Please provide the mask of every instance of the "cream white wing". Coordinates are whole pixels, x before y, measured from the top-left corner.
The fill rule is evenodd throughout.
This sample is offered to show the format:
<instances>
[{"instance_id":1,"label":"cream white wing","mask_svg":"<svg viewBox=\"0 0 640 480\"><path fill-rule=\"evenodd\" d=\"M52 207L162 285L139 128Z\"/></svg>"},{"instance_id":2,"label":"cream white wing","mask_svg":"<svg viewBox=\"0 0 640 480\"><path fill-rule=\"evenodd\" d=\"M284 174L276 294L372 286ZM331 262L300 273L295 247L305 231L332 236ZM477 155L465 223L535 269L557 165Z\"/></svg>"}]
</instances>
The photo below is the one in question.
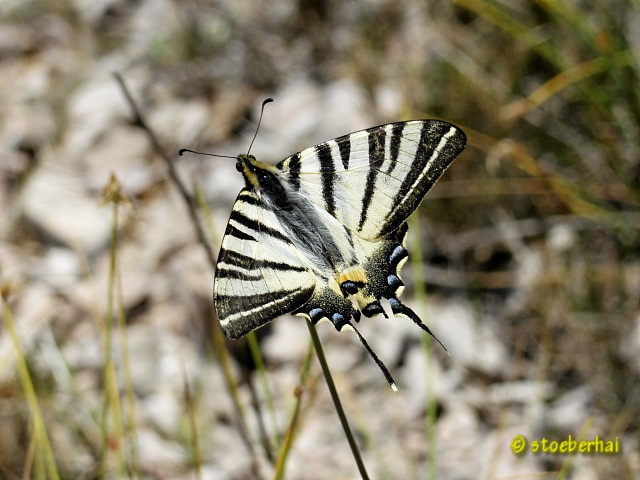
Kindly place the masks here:
<instances>
[{"instance_id":1,"label":"cream white wing","mask_svg":"<svg viewBox=\"0 0 640 480\"><path fill-rule=\"evenodd\" d=\"M466 136L458 127L443 121L433 120L419 120L383 125L356 132L322 143L293 155L280 162L277 167L291 187L318 206L324 209L353 232L365 239L374 240L396 230L418 206L427 192L466 145Z\"/></svg>"},{"instance_id":2,"label":"cream white wing","mask_svg":"<svg viewBox=\"0 0 640 480\"><path fill-rule=\"evenodd\" d=\"M276 213L262 202L253 190L243 188L235 202L223 240L217 263L214 286L214 303L223 332L230 338L238 338L281 315L293 312L301 308L313 295L316 280L289 237L282 229Z\"/></svg>"}]
</instances>

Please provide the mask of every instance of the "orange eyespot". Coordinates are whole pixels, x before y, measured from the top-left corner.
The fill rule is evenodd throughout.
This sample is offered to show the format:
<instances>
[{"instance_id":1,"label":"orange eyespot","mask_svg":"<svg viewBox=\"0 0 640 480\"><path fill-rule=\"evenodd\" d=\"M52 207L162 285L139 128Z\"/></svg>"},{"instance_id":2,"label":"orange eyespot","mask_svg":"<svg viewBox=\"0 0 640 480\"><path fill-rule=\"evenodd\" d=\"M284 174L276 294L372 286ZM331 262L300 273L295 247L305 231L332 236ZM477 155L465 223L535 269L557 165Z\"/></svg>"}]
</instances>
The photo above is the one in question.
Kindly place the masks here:
<instances>
[{"instance_id":1,"label":"orange eyespot","mask_svg":"<svg viewBox=\"0 0 640 480\"><path fill-rule=\"evenodd\" d=\"M359 266L355 266L341 272L337 280L338 284L342 284L346 281L350 281L359 284L357 283L363 284L367 283L367 279L365 270Z\"/></svg>"}]
</instances>

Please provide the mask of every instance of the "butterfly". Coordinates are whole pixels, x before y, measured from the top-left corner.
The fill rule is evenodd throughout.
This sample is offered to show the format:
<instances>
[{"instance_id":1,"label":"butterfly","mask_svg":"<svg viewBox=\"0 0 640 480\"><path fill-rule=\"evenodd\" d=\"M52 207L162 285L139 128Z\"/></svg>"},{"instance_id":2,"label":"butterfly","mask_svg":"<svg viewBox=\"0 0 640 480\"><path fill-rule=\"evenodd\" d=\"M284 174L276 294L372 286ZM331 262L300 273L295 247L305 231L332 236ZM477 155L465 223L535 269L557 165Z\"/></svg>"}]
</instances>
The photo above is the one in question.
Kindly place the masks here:
<instances>
[{"instance_id":1,"label":"butterfly","mask_svg":"<svg viewBox=\"0 0 640 480\"><path fill-rule=\"evenodd\" d=\"M321 321L330 321L338 331L353 330L395 390L395 384L389 373L354 325L363 316L387 315L380 302L386 298L394 315L407 317L433 336L429 329L412 310L398 299L404 287L399 272L408 255L404 245L408 227L406 221L444 171L466 146L466 135L457 127L441 120L415 120L387 124L366 129L323 142L294 154L274 165L263 163L247 153L237 157L236 169L244 176L245 184L233 206L218 258L214 284L214 304L223 331L228 338L236 339L284 314L293 314L305 317L315 324Z\"/></svg>"}]
</instances>

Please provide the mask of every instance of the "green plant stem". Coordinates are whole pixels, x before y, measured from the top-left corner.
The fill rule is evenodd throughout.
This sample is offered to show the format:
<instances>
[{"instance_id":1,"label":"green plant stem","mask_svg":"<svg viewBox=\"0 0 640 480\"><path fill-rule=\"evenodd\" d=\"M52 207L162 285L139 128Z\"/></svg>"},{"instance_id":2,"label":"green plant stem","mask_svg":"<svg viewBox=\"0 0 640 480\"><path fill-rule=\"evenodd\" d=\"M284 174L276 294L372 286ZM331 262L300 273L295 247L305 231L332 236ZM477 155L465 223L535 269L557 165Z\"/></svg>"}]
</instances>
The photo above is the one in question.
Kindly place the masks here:
<instances>
[{"instance_id":1,"label":"green plant stem","mask_svg":"<svg viewBox=\"0 0 640 480\"><path fill-rule=\"evenodd\" d=\"M136 425L135 396L131 366L131 362L124 306L122 302L122 285L119 281L118 310L118 328L120 335L122 362L125 389L126 409L126 413L125 428L128 439L129 467L129 473L130 477L140 479L141 475L140 461Z\"/></svg>"},{"instance_id":2,"label":"green plant stem","mask_svg":"<svg viewBox=\"0 0 640 480\"><path fill-rule=\"evenodd\" d=\"M109 432L108 422L109 402L109 394L112 387L112 373L114 373L111 354L112 343L113 309L114 287L117 263L118 225L118 202L112 202L113 217L111 234L110 257L109 272L107 290L107 310L105 316L104 363L103 375L104 379L103 388L103 400L101 416L102 441L101 450L100 472L101 478L106 478L107 470L107 464Z\"/></svg>"},{"instance_id":3,"label":"green plant stem","mask_svg":"<svg viewBox=\"0 0 640 480\"><path fill-rule=\"evenodd\" d=\"M295 389L295 404L289 425L285 433L277 460L274 476L274 480L280 480L284 479L284 475L286 464L293 442L300 415L302 397L310 369L311 357L313 350L313 343L310 341L302 364L300 378L300 384Z\"/></svg>"},{"instance_id":4,"label":"green plant stem","mask_svg":"<svg viewBox=\"0 0 640 480\"><path fill-rule=\"evenodd\" d=\"M269 385L266 373L266 369L255 332L250 332L246 337L253 360L255 364L262 387L270 419L273 437L271 440L273 443L273 448L277 451L280 447L282 440L279 434L278 425L272 394ZM264 441L269 442L268 437Z\"/></svg>"},{"instance_id":5,"label":"green plant stem","mask_svg":"<svg viewBox=\"0 0 640 480\"><path fill-rule=\"evenodd\" d=\"M425 335L421 335L421 342L424 353L426 372L427 376L426 381L426 401L425 432L429 447L427 453L427 462L428 474L427 478L433 479L437 478L437 468L436 445L437 438L435 425L436 421L436 408L434 378L433 356L432 347L432 338ZM426 305L427 301L427 294L425 282L422 273L422 267L424 264L423 254L421 248L414 248L410 257L410 263L414 279L414 296L419 304ZM421 245L421 230L420 217L414 214L409 220L410 230L412 233L412 243L417 246Z\"/></svg>"},{"instance_id":6,"label":"green plant stem","mask_svg":"<svg viewBox=\"0 0 640 480\"><path fill-rule=\"evenodd\" d=\"M36 392L33 384L16 329L12 312L7 303L4 299L0 299L4 321L8 333L11 338L13 344L18 372L33 424L33 436L30 443L36 462L37 469L38 456L44 462L44 466L35 474L35 478L45 478L44 474L45 468L49 478L53 480L59 480L59 476L56 465L52 449L39 405Z\"/></svg>"},{"instance_id":7,"label":"green plant stem","mask_svg":"<svg viewBox=\"0 0 640 480\"><path fill-rule=\"evenodd\" d=\"M370 480L357 444L351 430L335 386L330 370L328 366L320 340L315 327L310 320L307 320L307 325L309 329L311 337L317 356L322 368L324 376L337 412L360 473L363 480Z\"/></svg>"},{"instance_id":8,"label":"green plant stem","mask_svg":"<svg viewBox=\"0 0 640 480\"><path fill-rule=\"evenodd\" d=\"M186 414L188 419L191 437L192 457L193 465L195 472L195 476L196 480L202 480L202 458L200 450L200 446L197 423L196 419L195 404L193 393L191 388L186 370L183 364L183 377L184 381L183 386L184 397Z\"/></svg>"}]
</instances>

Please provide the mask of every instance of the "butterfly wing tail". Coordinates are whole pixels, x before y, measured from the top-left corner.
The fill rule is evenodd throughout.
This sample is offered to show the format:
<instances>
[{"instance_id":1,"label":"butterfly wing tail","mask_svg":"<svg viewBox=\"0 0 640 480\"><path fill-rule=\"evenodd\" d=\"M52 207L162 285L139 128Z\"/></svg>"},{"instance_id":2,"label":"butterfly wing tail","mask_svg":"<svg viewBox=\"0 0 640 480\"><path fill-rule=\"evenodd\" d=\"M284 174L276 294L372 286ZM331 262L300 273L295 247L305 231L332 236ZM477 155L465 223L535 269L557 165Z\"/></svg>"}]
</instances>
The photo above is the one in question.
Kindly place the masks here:
<instances>
[{"instance_id":1,"label":"butterfly wing tail","mask_svg":"<svg viewBox=\"0 0 640 480\"><path fill-rule=\"evenodd\" d=\"M394 315L407 317L410 319L423 330L433 337L442 347L447 353L449 353L447 349L443 344L432 332L428 327L419 317L414 311L405 305L400 302L397 298L390 298L389 301L392 311Z\"/></svg>"},{"instance_id":2,"label":"butterfly wing tail","mask_svg":"<svg viewBox=\"0 0 640 480\"><path fill-rule=\"evenodd\" d=\"M350 326L356 334L362 344L373 359L376 363L382 372L390 386L394 391L398 391L396 385L389 371L382 361L378 357L368 344L364 338L356 328L350 323Z\"/></svg>"},{"instance_id":3,"label":"butterfly wing tail","mask_svg":"<svg viewBox=\"0 0 640 480\"><path fill-rule=\"evenodd\" d=\"M377 300L369 303L362 311L367 317L370 310L373 314L380 313L378 299L383 298L388 299L394 315L407 317L436 340L447 351L446 347L440 341L422 321L417 314L398 299L405 287L400 277L400 270L408 257L408 252L404 246L408 228L407 224L403 223L396 231L386 237L376 252L371 256L368 274L368 284L364 292Z\"/></svg>"},{"instance_id":4,"label":"butterfly wing tail","mask_svg":"<svg viewBox=\"0 0 640 480\"><path fill-rule=\"evenodd\" d=\"M323 320L327 320L331 322L339 333L345 330L352 330L357 336L360 341L382 372L390 386L394 391L398 391L396 385L388 369L371 348L368 343L352 323L351 319L360 320L360 312L354 308L350 300L338 295L329 288L315 294L311 301L307 304L297 313L310 319L314 325Z\"/></svg>"}]
</instances>

